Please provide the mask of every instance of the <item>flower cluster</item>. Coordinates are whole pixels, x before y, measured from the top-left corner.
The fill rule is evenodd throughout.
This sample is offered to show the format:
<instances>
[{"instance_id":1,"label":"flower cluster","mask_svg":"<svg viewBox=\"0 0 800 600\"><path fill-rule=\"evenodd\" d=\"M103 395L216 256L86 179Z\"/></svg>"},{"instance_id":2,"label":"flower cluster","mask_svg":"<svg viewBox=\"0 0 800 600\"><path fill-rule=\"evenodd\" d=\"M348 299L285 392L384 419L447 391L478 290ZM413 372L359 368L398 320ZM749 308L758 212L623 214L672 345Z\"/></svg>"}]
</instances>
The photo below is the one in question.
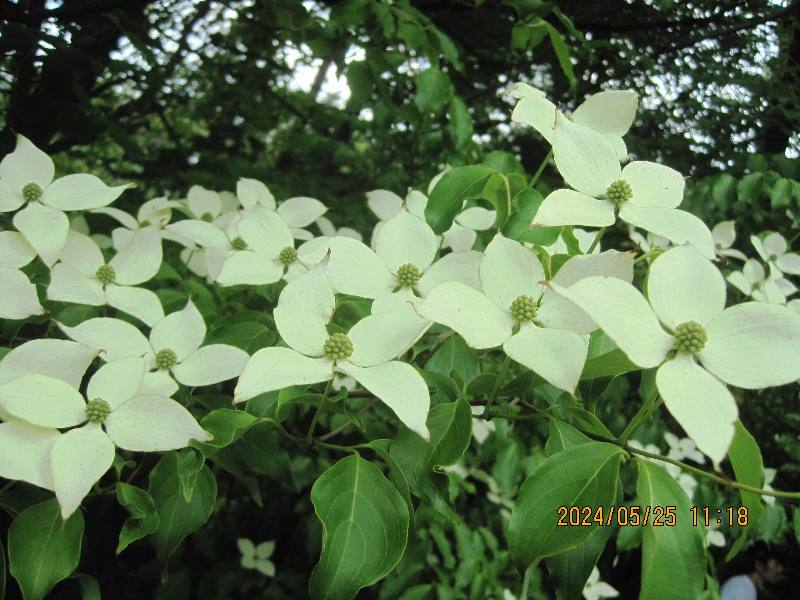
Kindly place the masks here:
<instances>
[{"instance_id":1,"label":"flower cluster","mask_svg":"<svg viewBox=\"0 0 800 600\"><path fill-rule=\"evenodd\" d=\"M184 199L155 198L143 204L135 216L110 205L128 186L109 187L92 175L69 175L55 180L52 160L23 136L0 164L0 210L12 214L14 230L0 231L0 269L7 285L0 300L0 318L50 317L25 269L37 256L49 271L45 303L81 304L118 312L69 324L52 317L52 328L72 340L37 339L13 348L0 363L0 475L54 490L67 518L111 465L117 449L148 452L175 449L211 439L185 407L171 398L181 389L232 381L234 404L291 386L324 387L323 402L343 376L385 404L402 424L428 441L431 398L426 380L413 363L415 345L432 329L438 335L458 334L473 349L490 351L531 371L556 395L575 396L590 354L590 341L603 333L607 348L617 348L639 369L654 369L658 394L698 450L682 455L701 463L704 454L718 465L731 443L739 409L728 386L751 389L787 384L800 378L800 314L788 276L800 274L800 258L776 232L751 240L766 269L734 248L734 223L722 222L711 231L698 218L678 208L683 199L684 177L665 165L639 160L628 162L623 136L633 122L638 100L633 92L609 91L594 95L567 116L539 91L519 83L513 119L533 126L552 146L553 161L567 186L547 194L532 217L531 228L560 227L564 232L547 247L513 238L498 222L499 209L482 206L475 196L462 198L450 225L440 236L425 219L432 200L416 189L402 197L385 189L367 192L367 205L379 219L367 246L358 231L333 226L321 201L301 196L278 202L264 182L240 178L235 193L191 187ZM146 286L164 266L165 241L179 246L181 265L213 287L278 285L279 295L270 315L282 342L252 354L227 344L206 343L206 322L192 299L166 315L161 297ZM601 237L620 219L629 227L634 250L601 249ZM352 296L368 302L368 313L345 328L335 317L341 302ZM86 217L116 221L110 236L92 235ZM753 301L727 306L727 282ZM443 171L427 187L428 196L452 172ZM83 390L80 384L96 357L101 361ZM730 259L744 261L742 270L727 272Z\"/></svg>"}]
</instances>

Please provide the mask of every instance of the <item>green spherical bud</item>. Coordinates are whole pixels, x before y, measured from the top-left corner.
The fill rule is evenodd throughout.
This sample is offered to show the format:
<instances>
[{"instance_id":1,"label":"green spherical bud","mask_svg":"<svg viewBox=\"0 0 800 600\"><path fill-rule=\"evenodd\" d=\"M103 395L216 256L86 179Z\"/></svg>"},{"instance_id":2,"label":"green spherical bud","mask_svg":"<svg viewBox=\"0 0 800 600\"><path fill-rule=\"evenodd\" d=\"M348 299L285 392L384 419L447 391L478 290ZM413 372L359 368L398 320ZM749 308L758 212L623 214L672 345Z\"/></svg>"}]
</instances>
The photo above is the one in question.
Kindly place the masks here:
<instances>
[{"instance_id":1,"label":"green spherical bud","mask_svg":"<svg viewBox=\"0 0 800 600\"><path fill-rule=\"evenodd\" d=\"M212 222L213 220L213 215L209 212L205 212L200 217L202 221L208 222Z\"/></svg>"},{"instance_id":2,"label":"green spherical bud","mask_svg":"<svg viewBox=\"0 0 800 600\"><path fill-rule=\"evenodd\" d=\"M279 260L281 264L287 267L296 261L298 256L297 252L294 247L289 246L282 249L279 254Z\"/></svg>"},{"instance_id":3,"label":"green spherical bud","mask_svg":"<svg viewBox=\"0 0 800 600\"><path fill-rule=\"evenodd\" d=\"M346 335L342 333L334 333L324 342L324 354L326 358L334 361L349 358L353 352L353 347L352 343Z\"/></svg>"},{"instance_id":4,"label":"green spherical bud","mask_svg":"<svg viewBox=\"0 0 800 600\"><path fill-rule=\"evenodd\" d=\"M238 251L242 251L247 249L247 243L240 237L238 236L231 240L231 245L233 249Z\"/></svg>"},{"instance_id":5,"label":"green spherical bud","mask_svg":"<svg viewBox=\"0 0 800 600\"><path fill-rule=\"evenodd\" d=\"M514 319L519 322L533 321L536 316L538 309L536 302L532 297L526 295L522 295L515 298L510 307L510 311Z\"/></svg>"},{"instance_id":6,"label":"green spherical bud","mask_svg":"<svg viewBox=\"0 0 800 600\"><path fill-rule=\"evenodd\" d=\"M675 329L674 336L675 338L674 349L694 354L702 350L707 341L707 335L703 327L698 323L694 321L690 321L679 324Z\"/></svg>"},{"instance_id":7,"label":"green spherical bud","mask_svg":"<svg viewBox=\"0 0 800 600\"><path fill-rule=\"evenodd\" d=\"M34 182L30 182L23 187L22 192L22 196L26 201L31 202L39 200L43 196L43 191L40 185Z\"/></svg>"},{"instance_id":8,"label":"green spherical bud","mask_svg":"<svg viewBox=\"0 0 800 600\"><path fill-rule=\"evenodd\" d=\"M618 206L631 199L632 195L632 188L625 180L617 180L610 185L606 191L605 198L614 204Z\"/></svg>"},{"instance_id":9,"label":"green spherical bud","mask_svg":"<svg viewBox=\"0 0 800 600\"><path fill-rule=\"evenodd\" d=\"M422 275L421 270L411 263L406 263L399 267L397 273L397 279L400 287L415 287Z\"/></svg>"},{"instance_id":10,"label":"green spherical bud","mask_svg":"<svg viewBox=\"0 0 800 600\"><path fill-rule=\"evenodd\" d=\"M96 397L95 399L88 401L86 405L85 412L88 421L96 423L102 423L111 412L111 406L104 400Z\"/></svg>"},{"instance_id":11,"label":"green spherical bud","mask_svg":"<svg viewBox=\"0 0 800 600\"><path fill-rule=\"evenodd\" d=\"M170 348L164 348L157 353L155 358L156 366L160 369L169 369L173 367L177 364L177 354Z\"/></svg>"},{"instance_id":12,"label":"green spherical bud","mask_svg":"<svg viewBox=\"0 0 800 600\"><path fill-rule=\"evenodd\" d=\"M107 264L103 264L105 265L100 266L96 272L96 277L103 285L107 285L115 281L116 275L114 268Z\"/></svg>"}]
</instances>

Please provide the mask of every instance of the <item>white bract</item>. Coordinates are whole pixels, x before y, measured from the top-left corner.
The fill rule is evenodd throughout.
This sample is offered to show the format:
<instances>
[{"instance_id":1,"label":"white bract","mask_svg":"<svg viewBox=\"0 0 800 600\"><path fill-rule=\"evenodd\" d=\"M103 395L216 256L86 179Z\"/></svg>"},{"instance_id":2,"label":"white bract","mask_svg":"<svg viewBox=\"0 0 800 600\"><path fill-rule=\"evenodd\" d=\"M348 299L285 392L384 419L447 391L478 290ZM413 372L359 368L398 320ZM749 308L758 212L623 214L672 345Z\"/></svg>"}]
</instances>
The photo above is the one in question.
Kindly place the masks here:
<instances>
[{"instance_id":1,"label":"white bract","mask_svg":"<svg viewBox=\"0 0 800 600\"><path fill-rule=\"evenodd\" d=\"M713 238L717 255L725 257L735 258L744 261L748 258L740 251L732 248L736 238L735 227L735 221L729 220L720 222L714 226L711 233Z\"/></svg>"},{"instance_id":2,"label":"white bract","mask_svg":"<svg viewBox=\"0 0 800 600\"><path fill-rule=\"evenodd\" d=\"M583 597L587 600L599 600L603 598L610 598L617 597L619 594L617 590L600 579L600 573L597 567L594 567L583 589Z\"/></svg>"},{"instance_id":3,"label":"white bract","mask_svg":"<svg viewBox=\"0 0 800 600\"><path fill-rule=\"evenodd\" d=\"M237 545L241 554L240 564L243 568L256 570L268 577L274 577L276 571L274 563L269 559L273 554L275 547L275 541L266 541L256 545L249 539L240 537L237 541Z\"/></svg>"},{"instance_id":4,"label":"white bract","mask_svg":"<svg viewBox=\"0 0 800 600\"><path fill-rule=\"evenodd\" d=\"M717 269L689 246L670 249L652 263L647 282L647 300L631 285L621 280L604 277L587 277L567 287L551 284L554 290L585 310L632 361L642 368L657 368L656 384L668 410L702 451L717 464L723 459L731 442L738 413L736 403L724 383L739 387L753 389L786 384L800 377L800 316L785 307L752 302L725 308L726 291L724 279Z\"/></svg>"},{"instance_id":5,"label":"white bract","mask_svg":"<svg viewBox=\"0 0 800 600\"><path fill-rule=\"evenodd\" d=\"M765 302L775 304L786 304L786 297L794 293L796 289L792 283L779 275L776 279L773 272L768 276L762 265L755 259L747 259L741 271L734 271L728 274L727 281L737 289L747 296L759 302Z\"/></svg>"},{"instance_id":6,"label":"white bract","mask_svg":"<svg viewBox=\"0 0 800 600\"><path fill-rule=\"evenodd\" d=\"M446 282L435 287L423 301L417 303L417 311L422 317L447 326L461 335L469 346L480 349L501 346L509 357L537 373L554 386L572 393L577 385L587 355L588 341L583 335L597 328L586 313L543 287L544 271L535 253L521 244L498 233L487 247L480 264L481 292L458 282ZM603 273L630 281L632 277L632 255L611 251L604 254L574 257L564 264L553 279L567 285L591 274Z\"/></svg>"},{"instance_id":7,"label":"white bract","mask_svg":"<svg viewBox=\"0 0 800 600\"><path fill-rule=\"evenodd\" d=\"M800 275L800 255L789 252L789 248L788 243L784 237L778 233L770 233L762 239L755 235L751 236L751 242L759 255L770 267L772 275L777 278L784 274Z\"/></svg>"},{"instance_id":8,"label":"white bract","mask_svg":"<svg viewBox=\"0 0 800 600\"><path fill-rule=\"evenodd\" d=\"M170 373L179 383L189 386L206 386L236 377L241 373L248 358L247 352L226 344L216 344L202 345L206 334L205 321L190 299L183 309L169 314L153 326L148 340L137 328L124 321L117 319L101 317L87 320L74 327L59 325L63 332L72 339L92 348L102 350L100 356L108 362L131 356L144 357L148 370L157 369L163 374Z\"/></svg>"},{"instance_id":9,"label":"white bract","mask_svg":"<svg viewBox=\"0 0 800 600\"><path fill-rule=\"evenodd\" d=\"M339 372L352 377L389 407L405 425L425 438L429 437L426 421L430 402L428 389L423 379L414 368L403 362L378 358L386 356L397 357L402 351L394 340L375 333L370 327L366 332L359 321L345 334L340 332L329 334L327 328L334 309L335 297L322 268L317 268L289 283L281 293L274 315L277 329L289 348L275 347L261 349L251 357L240 377L235 390L234 402L242 402L260 394L293 385L305 385L329 381Z\"/></svg>"},{"instance_id":10,"label":"white bract","mask_svg":"<svg viewBox=\"0 0 800 600\"><path fill-rule=\"evenodd\" d=\"M375 250L379 234L386 222L394 218L404 210L424 221L424 212L427 205L428 199L424 194L416 190L410 190L406 196L405 200L393 192L379 189L367 192L367 202L370 209L380 220L374 227L371 245ZM477 237L477 231L482 231L491 228L496 218L496 211L477 206L473 206L465 209L456 215L450 229L443 234L442 248L450 248L455 252L467 251L472 248ZM429 194L446 170L432 179L428 189Z\"/></svg>"},{"instance_id":11,"label":"white bract","mask_svg":"<svg viewBox=\"0 0 800 600\"><path fill-rule=\"evenodd\" d=\"M627 160L627 148L622 138L629 130L634 120L638 104L638 94L628 90L607 90L589 96L570 116L571 121L591 129L604 137L612 147L620 160ZM531 126L550 143L554 144L554 130L557 108L553 103L548 100L543 92L525 83L515 83L509 93L519 100L512 113L511 120Z\"/></svg>"},{"instance_id":12,"label":"white bract","mask_svg":"<svg viewBox=\"0 0 800 600\"><path fill-rule=\"evenodd\" d=\"M139 207L136 218L124 211L113 207L105 207L92 210L91 213L108 215L124 226L112 229L112 237L113 247L118 250L130 244L131 240L144 228L156 232L160 240L162 238L184 244L184 240L172 235L165 227L171 221L173 208L182 208L181 203L163 198L156 198L145 202Z\"/></svg>"},{"instance_id":13,"label":"white bract","mask_svg":"<svg viewBox=\"0 0 800 600\"><path fill-rule=\"evenodd\" d=\"M618 157L605 137L589 128L570 121L557 112L553 146L555 163L565 182L574 189L558 189L547 196L540 206L532 222L534 226L558 226L575 225L595 227L607 227L614 224L617 216L629 224L666 238L677 245L692 244L707 258L714 258L714 242L710 232L703 222L692 214L676 209L683 199L684 180L680 173L666 166L646 161L634 161L621 168Z\"/></svg>"},{"instance_id":14,"label":"white bract","mask_svg":"<svg viewBox=\"0 0 800 600\"><path fill-rule=\"evenodd\" d=\"M144 374L145 360L137 357L110 362L101 367L88 382L85 398L71 385L61 379L41 374L22 374L0 385L0 410L39 429L28 433L32 443L43 448L52 441L49 464L52 476L52 485L61 508L62 517L66 519L75 511L94 485L110 467L114 459L115 447L133 451L163 451L185 447L192 440L207 441L211 439L184 407L168 397L138 394ZM70 429L60 435L57 429Z\"/></svg>"},{"instance_id":15,"label":"white bract","mask_svg":"<svg viewBox=\"0 0 800 600\"><path fill-rule=\"evenodd\" d=\"M55 262L66 240L69 229L69 221L64 211L85 210L104 206L114 201L130 184L110 188L98 178L88 174L78 174L68 175L54 180L55 169L51 158L23 135L18 135L15 150L0 161L0 212L13 212L25 204L25 208L16 212L13 218L14 227L23 235L48 267Z\"/></svg>"},{"instance_id":16,"label":"white bract","mask_svg":"<svg viewBox=\"0 0 800 600\"><path fill-rule=\"evenodd\" d=\"M43 314L44 310L39 303L36 288L20 269L32 261L36 255L36 251L19 232L0 231L0 279L3 283L3 290L0 294L0 318L9 319L23 319L30 316Z\"/></svg>"},{"instance_id":17,"label":"white bract","mask_svg":"<svg viewBox=\"0 0 800 600\"><path fill-rule=\"evenodd\" d=\"M51 300L96 306L109 305L134 316L150 326L165 316L161 303L154 292L136 286L149 280L158 272L162 262L161 240L156 230L150 226L136 231L127 244L118 251L110 261L106 262L100 249L92 238L74 231L70 231L60 256L59 262L52 267L50 283L47 290L47 297Z\"/></svg>"},{"instance_id":18,"label":"white bract","mask_svg":"<svg viewBox=\"0 0 800 600\"><path fill-rule=\"evenodd\" d=\"M344 227L336 228L332 222L327 217L321 216L315 222L323 237L334 237L338 236L351 238L359 241L363 241L363 237L359 232L352 228L348 227Z\"/></svg>"}]
</instances>

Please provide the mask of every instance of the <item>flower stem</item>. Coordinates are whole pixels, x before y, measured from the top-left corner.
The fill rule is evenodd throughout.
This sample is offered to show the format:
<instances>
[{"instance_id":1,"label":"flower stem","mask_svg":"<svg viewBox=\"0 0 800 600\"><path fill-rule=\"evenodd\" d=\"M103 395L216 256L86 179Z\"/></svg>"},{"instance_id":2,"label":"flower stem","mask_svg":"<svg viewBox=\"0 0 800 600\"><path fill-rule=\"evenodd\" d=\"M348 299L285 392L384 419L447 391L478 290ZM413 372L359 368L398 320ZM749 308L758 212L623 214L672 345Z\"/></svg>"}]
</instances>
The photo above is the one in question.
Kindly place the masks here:
<instances>
[{"instance_id":1,"label":"flower stem","mask_svg":"<svg viewBox=\"0 0 800 600\"><path fill-rule=\"evenodd\" d=\"M593 241L588 249L586 253L587 255L592 253L599 243L606 231L608 227L601 227L598 231Z\"/></svg>"},{"instance_id":2,"label":"flower stem","mask_svg":"<svg viewBox=\"0 0 800 600\"><path fill-rule=\"evenodd\" d=\"M498 391L504 379L510 364L510 358L507 354L501 366L500 371L496 379L484 410L484 416L488 418L490 409L495 400Z\"/></svg>"},{"instance_id":3,"label":"flower stem","mask_svg":"<svg viewBox=\"0 0 800 600\"><path fill-rule=\"evenodd\" d=\"M313 440L313 436L324 405L325 404L331 389L333 381L333 375L327 383L322 397L313 417L308 431L305 438L307 443L311 444Z\"/></svg>"},{"instance_id":4,"label":"flower stem","mask_svg":"<svg viewBox=\"0 0 800 600\"><path fill-rule=\"evenodd\" d=\"M540 164L537 170L529 182L528 185L529 188L533 188L542 174L544 169L548 163L553 154L552 147L546 155Z\"/></svg>"}]
</instances>

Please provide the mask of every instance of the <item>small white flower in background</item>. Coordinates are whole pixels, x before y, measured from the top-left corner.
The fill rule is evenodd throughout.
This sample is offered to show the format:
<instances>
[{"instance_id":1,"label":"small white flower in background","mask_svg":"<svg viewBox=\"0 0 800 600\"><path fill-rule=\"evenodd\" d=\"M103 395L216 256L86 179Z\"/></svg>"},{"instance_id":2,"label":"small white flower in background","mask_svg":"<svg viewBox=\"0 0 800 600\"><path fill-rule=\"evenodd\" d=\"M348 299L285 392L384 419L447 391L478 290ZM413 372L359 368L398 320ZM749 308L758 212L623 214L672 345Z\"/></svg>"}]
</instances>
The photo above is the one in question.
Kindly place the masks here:
<instances>
[{"instance_id":1,"label":"small white flower in background","mask_svg":"<svg viewBox=\"0 0 800 600\"><path fill-rule=\"evenodd\" d=\"M484 442L492 432L496 431L496 426L493 421L481 418L475 418L482 416L485 410L485 406L476 406L471 406L471 411L473 416L472 421L472 436L480 445Z\"/></svg>"},{"instance_id":2,"label":"small white flower in background","mask_svg":"<svg viewBox=\"0 0 800 600\"><path fill-rule=\"evenodd\" d=\"M246 352L236 347L225 344L202 345L206 332L205 321L190 299L184 308L169 314L153 326L148 340L136 327L122 320L102 317L87 320L74 327L58 325L68 337L89 347L102 350L100 355L103 360L112 361L131 356L144 357L148 370L157 369L163 374L171 373L178 382L188 386L200 386L209 385L237 377L242 371L249 357Z\"/></svg>"},{"instance_id":3,"label":"small white flower in background","mask_svg":"<svg viewBox=\"0 0 800 600\"><path fill-rule=\"evenodd\" d=\"M172 208L182 208L181 202L173 201L160 197L145 202L140 206L135 218L125 211L112 207L104 207L89 211L95 214L103 214L111 217L123 226L112 230L111 234L113 247L118 250L130 244L131 240L141 231L146 229L157 233L160 242L162 238L181 243L185 241L171 235L165 228L172 218Z\"/></svg>"},{"instance_id":4,"label":"small white flower in background","mask_svg":"<svg viewBox=\"0 0 800 600\"><path fill-rule=\"evenodd\" d=\"M553 282L552 289L582 308L634 363L643 368L657 368L656 384L668 410L702 451L717 464L723 459L731 442L738 413L737 404L724 383L747 389L756 389L786 384L800 378L800 315L782 306L751 302L725 308L726 294L725 282L719 271L689 245L667 250L652 263L647 280L647 299L630 283L606 277L587 277L566 288Z\"/></svg>"},{"instance_id":5,"label":"small white flower in background","mask_svg":"<svg viewBox=\"0 0 800 600\"><path fill-rule=\"evenodd\" d=\"M648 452L654 454L660 454L661 452L660 448L654 444L648 444L644 445L639 441L635 439L629 439L628 445L636 449ZM646 460L655 464L663 464L661 462L651 458L643 456L639 456L642 460Z\"/></svg>"},{"instance_id":6,"label":"small white flower in background","mask_svg":"<svg viewBox=\"0 0 800 600\"><path fill-rule=\"evenodd\" d=\"M678 469L679 473L671 472L671 474L686 494L688 499L692 499L695 490L698 484L696 479L690 474ZM673 466L668 464L667 464L667 466Z\"/></svg>"},{"instance_id":7,"label":"small white flower in background","mask_svg":"<svg viewBox=\"0 0 800 600\"><path fill-rule=\"evenodd\" d=\"M13 417L0 408L0 418L6 422L0 423L0 477L12 480L21 480L52 491L54 485L50 461L52 447L61 434L55 429L38 427ZM96 351L72 341L54 339L31 340L9 351L0 361L0 387L20 376L36 374L58 379L77 391L86 370L97 355Z\"/></svg>"},{"instance_id":8,"label":"small white flower in background","mask_svg":"<svg viewBox=\"0 0 800 600\"><path fill-rule=\"evenodd\" d=\"M714 226L712 230L712 235L714 242L717 255L720 256L729 257L744 261L748 258L740 251L732 248L736 238L735 227L735 221L729 220L723 221Z\"/></svg>"},{"instance_id":9,"label":"small white flower in background","mask_svg":"<svg viewBox=\"0 0 800 600\"><path fill-rule=\"evenodd\" d=\"M723 547L726 545L726 540L724 534L719 529L719 525L712 520L706 530L705 541L706 546Z\"/></svg>"},{"instance_id":10,"label":"small white flower in background","mask_svg":"<svg viewBox=\"0 0 800 600\"><path fill-rule=\"evenodd\" d=\"M697 446L693 440L689 438L681 438L670 432L664 432L664 438L669 447L668 457L681 461L688 459L700 464L705 464L705 457L697 448Z\"/></svg>"},{"instance_id":11,"label":"small white flower in background","mask_svg":"<svg viewBox=\"0 0 800 600\"><path fill-rule=\"evenodd\" d=\"M44 430L70 429L55 438L50 451L50 466L54 491L61 507L62 518L66 519L75 511L93 486L112 465L116 447L132 451L164 451L185 447L191 440L208 441L212 437L201 428L190 413L178 403L168 397L138 394L144 374L145 360L137 357L120 359L103 365L89 380L85 398L70 384L60 379L40 374L22 374L0 385L0 410L18 419ZM44 444L42 432L34 435L37 443Z\"/></svg>"},{"instance_id":12,"label":"small white flower in background","mask_svg":"<svg viewBox=\"0 0 800 600\"><path fill-rule=\"evenodd\" d=\"M68 175L54 180L54 164L50 157L22 135L18 135L15 150L0 161L0 212L13 212L25 204L25 208L16 212L13 218L13 225L26 239L48 267L55 262L65 242L69 229L69 220L64 211L87 210L107 205L119 197L124 190L134 185L128 184L110 188L98 178L88 174L78 174Z\"/></svg>"},{"instance_id":13,"label":"small white flower in background","mask_svg":"<svg viewBox=\"0 0 800 600\"><path fill-rule=\"evenodd\" d=\"M481 292L456 281L442 283L436 287L420 302L415 302L417 311L422 317L447 326L461 335L469 346L480 349L502 346L505 353L512 359L540 375L551 385L572 393L577 384L587 356L588 342L584 335L596 329L594 322L579 308L543 287L544 271L536 254L525 246L498 233L486 249L480 264ZM632 281L633 263L631 254L610 251L599 255L577 256L568 260L555 275L554 281L568 285L581 278L602 273Z\"/></svg>"},{"instance_id":14,"label":"small white flower in background","mask_svg":"<svg viewBox=\"0 0 800 600\"><path fill-rule=\"evenodd\" d=\"M349 227L341 227L337 229L327 217L321 216L315 222L323 236L328 237L334 237L339 236L352 238L358 241L363 241L363 236L357 231Z\"/></svg>"},{"instance_id":15,"label":"small white flower in background","mask_svg":"<svg viewBox=\"0 0 800 600\"><path fill-rule=\"evenodd\" d=\"M651 252L655 247L663 251L669 248L671 244L667 238L648 232L644 235L631 226L629 229L629 238L645 253Z\"/></svg>"},{"instance_id":16,"label":"small white flower in background","mask_svg":"<svg viewBox=\"0 0 800 600\"><path fill-rule=\"evenodd\" d=\"M294 197L286 200L276 207L276 200L265 184L255 179L240 178L237 184L236 196L243 210L239 212L244 216L252 216L259 219L268 211L276 213L285 224L290 228L294 238L302 240L312 239L313 234L304 228L312 224L327 211L327 207L318 200L308 197Z\"/></svg>"},{"instance_id":17,"label":"small white flower in background","mask_svg":"<svg viewBox=\"0 0 800 600\"><path fill-rule=\"evenodd\" d=\"M0 279L3 283L3 291L0 295L0 318L9 319L23 319L30 316L43 314L44 310L39 302L36 288L24 273L19 269L32 261L36 255L35 249L27 242L21 233L10 231L0 231Z\"/></svg>"},{"instance_id":18,"label":"small white flower in background","mask_svg":"<svg viewBox=\"0 0 800 600\"><path fill-rule=\"evenodd\" d=\"M755 235L751 236L751 242L759 255L770 267L771 272L774 277L778 278L785 273L796 275L800 275L800 255L789 252L788 243L784 237L778 233L770 233L762 239Z\"/></svg>"},{"instance_id":19,"label":"small white flower in background","mask_svg":"<svg viewBox=\"0 0 800 600\"><path fill-rule=\"evenodd\" d=\"M211 223L223 213L223 202L219 193L205 188L199 185L192 185L188 191L182 207L179 210L191 218Z\"/></svg>"},{"instance_id":20,"label":"small white flower in background","mask_svg":"<svg viewBox=\"0 0 800 600\"><path fill-rule=\"evenodd\" d=\"M151 279L158 271L162 262L161 239L154 228L144 228L135 232L128 244L120 249L110 261L106 262L100 249L92 238L71 230L61 253L59 262L52 267L51 277L46 296L51 300L96 306L109 305L134 316L150 326L165 316L158 295L149 290L135 286Z\"/></svg>"},{"instance_id":21,"label":"small white flower in background","mask_svg":"<svg viewBox=\"0 0 800 600\"><path fill-rule=\"evenodd\" d=\"M385 223L395 217L404 210L424 221L424 213L428 200L424 194L416 190L410 190L404 200L393 192L386 190L374 190L366 193L368 206L380 220L374 228L371 243L371 247L375 250L379 234ZM463 252L471 249L477 237L477 231L482 231L491 228L496 218L495 211L476 206L465 209L456 216L450 229L443 234L442 248L450 248L455 252ZM435 185L448 169L435 176L428 187L428 195Z\"/></svg>"},{"instance_id":22,"label":"small white flower in background","mask_svg":"<svg viewBox=\"0 0 800 600\"><path fill-rule=\"evenodd\" d=\"M249 539L240 537L237 541L237 545L241 554L240 564L243 568L256 570L268 577L274 577L276 572L274 563L269 559L273 554L275 547L275 541L266 541L256 545Z\"/></svg>"},{"instance_id":23,"label":"small white flower in background","mask_svg":"<svg viewBox=\"0 0 800 600\"><path fill-rule=\"evenodd\" d=\"M638 94L628 90L607 90L589 96L570 116L573 122L589 128L603 136L613 148L620 160L627 160L627 148L622 138L629 130L634 120L638 104ZM533 127L550 143L554 143L554 129L557 107L547 99L543 92L525 83L517 83L510 87L509 93L519 100L511 115L512 121L523 123Z\"/></svg>"},{"instance_id":24,"label":"small white flower in background","mask_svg":"<svg viewBox=\"0 0 800 600\"><path fill-rule=\"evenodd\" d=\"M233 402L242 402L260 394L293 385L305 385L329 381L337 371L352 377L389 407L405 425L427 439L429 435L426 423L430 402L428 388L423 379L411 365L400 361L387 359L397 357L401 352L396 341L387 335L376 334L372 328L363 329L363 320L353 326L348 333L328 333L327 326L333 314L335 297L322 268L318 267L307 274L289 283L282 291L273 314L278 331L289 348L273 347L261 349L250 358L236 385Z\"/></svg>"},{"instance_id":25,"label":"small white flower in background","mask_svg":"<svg viewBox=\"0 0 800 600\"><path fill-rule=\"evenodd\" d=\"M553 148L555 163L564 180L572 189L558 189L547 196L540 206L532 222L534 226L559 226L574 225L594 227L608 227L615 223L617 216L626 223L664 237L677 245L690 243L709 259L714 258L714 242L711 233L701 220L688 212L677 209L683 198L685 183L681 174L673 169L653 162L634 161L621 168L618 157L605 137L593 130L570 121L557 111Z\"/></svg>"},{"instance_id":26,"label":"small white flower in background","mask_svg":"<svg viewBox=\"0 0 800 600\"><path fill-rule=\"evenodd\" d=\"M599 600L603 598L610 598L617 597L619 594L617 590L600 579L600 573L597 567L594 567L583 589L583 597L587 600Z\"/></svg>"},{"instance_id":27,"label":"small white flower in background","mask_svg":"<svg viewBox=\"0 0 800 600\"><path fill-rule=\"evenodd\" d=\"M734 271L728 274L727 281L742 293L756 301L774 304L785 304L787 296L793 294L796 290L795 286L788 280L780 276L780 273L774 272L768 276L760 262L756 259L746 259L741 271ZM776 273L778 277L774 277Z\"/></svg>"},{"instance_id":28,"label":"small white flower in background","mask_svg":"<svg viewBox=\"0 0 800 600\"><path fill-rule=\"evenodd\" d=\"M774 489L771 485L777 473L777 470L773 468L764 468L765 481L762 489L773 491ZM761 496L767 504L773 505L775 502L775 496Z\"/></svg>"}]
</instances>

